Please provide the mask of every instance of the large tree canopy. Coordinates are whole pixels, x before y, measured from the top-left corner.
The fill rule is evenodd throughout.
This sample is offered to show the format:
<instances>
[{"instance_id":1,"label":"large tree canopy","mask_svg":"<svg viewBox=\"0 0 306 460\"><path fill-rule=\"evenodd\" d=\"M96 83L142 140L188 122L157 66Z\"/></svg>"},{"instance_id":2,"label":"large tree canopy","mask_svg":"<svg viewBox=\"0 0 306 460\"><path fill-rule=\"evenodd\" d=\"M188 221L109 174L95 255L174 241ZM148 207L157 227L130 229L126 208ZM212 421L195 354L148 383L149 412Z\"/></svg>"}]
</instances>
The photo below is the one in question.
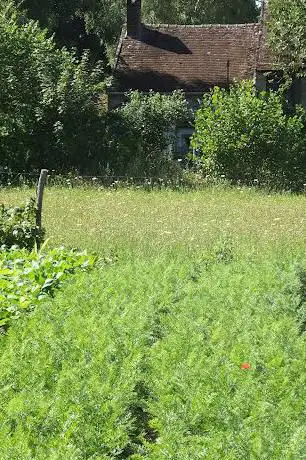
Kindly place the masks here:
<instances>
[{"instance_id":1,"label":"large tree canopy","mask_svg":"<svg viewBox=\"0 0 306 460\"><path fill-rule=\"evenodd\" d=\"M126 0L23 0L22 7L30 18L38 20L41 26L48 28L51 33L55 33L55 39L60 46L75 47L80 54L85 49L90 49L96 59L103 59L105 50L113 50L119 36L126 17ZM199 0L167 0L143 0L143 20L147 22L189 24L212 23L241 23L255 21L258 13L255 0ZM14 0L16 4L20 4L19 0Z\"/></svg>"},{"instance_id":2,"label":"large tree canopy","mask_svg":"<svg viewBox=\"0 0 306 460\"><path fill-rule=\"evenodd\" d=\"M160 0L144 1L144 11L146 18L153 22L157 22L177 24L194 24L217 23L242 23L255 21L258 15L258 11L255 0L216 0L212 2L211 0L198 0L194 1L186 0L168 0L167 2Z\"/></svg>"},{"instance_id":3,"label":"large tree canopy","mask_svg":"<svg viewBox=\"0 0 306 460\"><path fill-rule=\"evenodd\" d=\"M286 70L291 74L306 74L306 0L269 0L269 18L270 44L277 57L281 60L282 64L286 66Z\"/></svg>"},{"instance_id":4,"label":"large tree canopy","mask_svg":"<svg viewBox=\"0 0 306 460\"><path fill-rule=\"evenodd\" d=\"M89 165L94 156L102 158L104 150L102 144L104 130L101 109L96 100L102 89L104 75L97 66L93 71L88 62L87 53L83 54L81 60L77 60L74 54L65 49L58 49L52 38L47 38L47 32L40 29L37 22L31 21L22 24L22 18L13 11L11 15L0 11L0 61L1 65L0 84L0 149L1 165L20 170L46 167L50 169L68 170L72 167L82 168Z\"/></svg>"}]
</instances>

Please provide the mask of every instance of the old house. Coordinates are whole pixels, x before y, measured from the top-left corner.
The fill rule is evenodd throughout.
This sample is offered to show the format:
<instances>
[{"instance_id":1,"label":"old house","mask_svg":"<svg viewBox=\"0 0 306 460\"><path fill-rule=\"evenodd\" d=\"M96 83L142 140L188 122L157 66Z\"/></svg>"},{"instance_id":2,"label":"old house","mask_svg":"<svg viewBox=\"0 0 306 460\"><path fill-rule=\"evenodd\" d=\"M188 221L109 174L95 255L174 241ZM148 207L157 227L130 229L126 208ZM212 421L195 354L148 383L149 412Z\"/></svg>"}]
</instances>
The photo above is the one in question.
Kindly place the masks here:
<instances>
[{"instance_id":1,"label":"old house","mask_svg":"<svg viewBox=\"0 0 306 460\"><path fill-rule=\"evenodd\" d=\"M167 93L177 89L182 89L185 93L186 97L192 104L196 104L204 92L217 85L226 88L234 82L246 79L253 79L258 89L267 89L275 84L275 80L271 80L268 73L275 70L267 46L267 36L265 24L265 9L258 23L226 25L203 25L199 26L179 25L146 25L141 22L141 0L127 0L127 23L119 43L114 71L114 82L110 91L109 104L112 109L121 104L124 99L124 93L129 90L138 90L146 92L151 90ZM292 89L292 97L295 103L302 103L306 106L306 80L298 80ZM183 151L185 147L185 142L192 130L188 128L182 128L178 133L178 148Z\"/></svg>"}]
</instances>

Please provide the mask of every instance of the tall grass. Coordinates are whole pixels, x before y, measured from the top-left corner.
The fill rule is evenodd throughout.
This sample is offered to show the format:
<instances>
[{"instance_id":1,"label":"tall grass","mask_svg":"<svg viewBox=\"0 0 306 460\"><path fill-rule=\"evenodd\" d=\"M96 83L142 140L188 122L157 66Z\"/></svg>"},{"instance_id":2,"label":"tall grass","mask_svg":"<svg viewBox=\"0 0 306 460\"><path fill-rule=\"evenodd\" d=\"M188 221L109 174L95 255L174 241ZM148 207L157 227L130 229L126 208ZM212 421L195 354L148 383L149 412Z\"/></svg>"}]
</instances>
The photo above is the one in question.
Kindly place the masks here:
<instances>
[{"instance_id":1,"label":"tall grass","mask_svg":"<svg viewBox=\"0 0 306 460\"><path fill-rule=\"evenodd\" d=\"M305 222L305 197L292 195L266 194L247 189L229 189L211 188L196 192L153 191L147 192L140 190L122 190L68 189L46 188L43 221L52 245L65 244L103 252L111 250L127 252L139 255L155 255L161 251L198 251L209 247L219 240L230 239L233 246L240 252L265 252L275 248L286 251L300 251L306 241ZM31 195L31 190L2 190L0 192L0 201L9 204L17 204L24 201L25 197Z\"/></svg>"}]
</instances>

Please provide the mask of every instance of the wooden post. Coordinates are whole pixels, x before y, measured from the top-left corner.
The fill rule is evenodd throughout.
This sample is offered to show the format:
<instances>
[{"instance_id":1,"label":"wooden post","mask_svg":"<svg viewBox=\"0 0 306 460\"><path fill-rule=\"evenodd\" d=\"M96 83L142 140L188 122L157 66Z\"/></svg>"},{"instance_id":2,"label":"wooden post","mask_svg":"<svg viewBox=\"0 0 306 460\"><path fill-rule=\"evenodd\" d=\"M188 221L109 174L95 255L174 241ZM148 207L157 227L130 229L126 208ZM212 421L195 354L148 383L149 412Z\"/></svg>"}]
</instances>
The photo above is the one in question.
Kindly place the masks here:
<instances>
[{"instance_id":1,"label":"wooden post","mask_svg":"<svg viewBox=\"0 0 306 460\"><path fill-rule=\"evenodd\" d=\"M48 172L48 170L44 169L42 169L40 175L38 184L37 189L37 209L36 224L39 229L41 229L42 223L42 215L43 195L45 186ZM38 250L39 248L39 242L38 244Z\"/></svg>"}]
</instances>

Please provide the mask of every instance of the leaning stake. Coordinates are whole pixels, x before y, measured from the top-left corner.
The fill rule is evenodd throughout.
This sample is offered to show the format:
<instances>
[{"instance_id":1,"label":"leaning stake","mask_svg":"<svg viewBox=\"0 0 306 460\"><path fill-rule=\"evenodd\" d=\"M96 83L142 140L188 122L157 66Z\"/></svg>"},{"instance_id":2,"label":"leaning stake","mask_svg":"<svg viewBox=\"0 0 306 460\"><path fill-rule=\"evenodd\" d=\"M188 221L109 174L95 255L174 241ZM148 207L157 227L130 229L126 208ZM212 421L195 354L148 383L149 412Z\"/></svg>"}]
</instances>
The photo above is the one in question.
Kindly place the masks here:
<instances>
[{"instance_id":1,"label":"leaning stake","mask_svg":"<svg viewBox=\"0 0 306 460\"><path fill-rule=\"evenodd\" d=\"M42 215L43 195L45 186L48 173L48 170L44 169L42 169L40 175L38 184L37 189L37 207L36 224L40 231L41 231L42 223ZM40 242L38 240L37 244L38 250L40 246Z\"/></svg>"}]
</instances>

